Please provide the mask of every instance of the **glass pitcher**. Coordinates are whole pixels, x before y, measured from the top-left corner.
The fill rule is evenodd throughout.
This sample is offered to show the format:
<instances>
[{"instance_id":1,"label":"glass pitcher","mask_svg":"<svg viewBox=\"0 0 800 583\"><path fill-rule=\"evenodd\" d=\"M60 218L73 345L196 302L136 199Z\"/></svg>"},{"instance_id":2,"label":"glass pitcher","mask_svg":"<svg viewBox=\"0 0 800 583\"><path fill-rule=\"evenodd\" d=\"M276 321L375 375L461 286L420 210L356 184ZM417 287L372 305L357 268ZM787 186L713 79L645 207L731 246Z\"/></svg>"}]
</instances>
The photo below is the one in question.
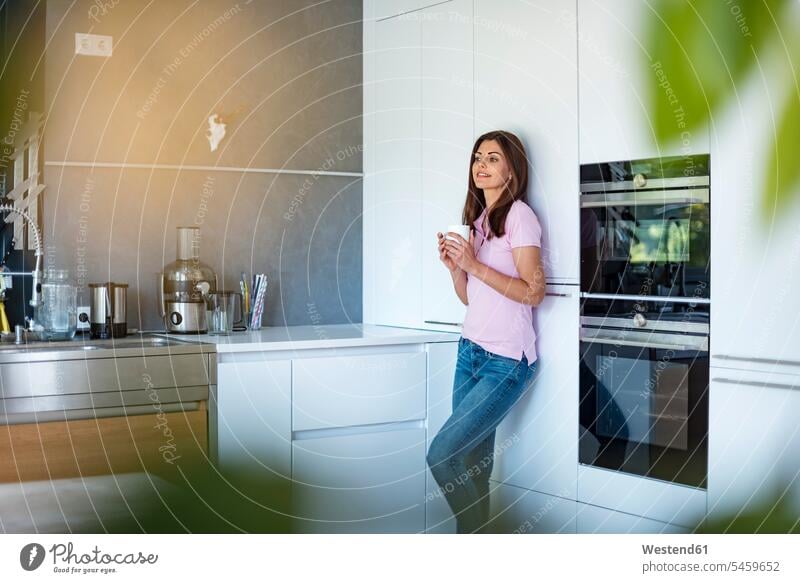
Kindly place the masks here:
<instances>
[{"instance_id":1,"label":"glass pitcher","mask_svg":"<svg viewBox=\"0 0 800 583\"><path fill-rule=\"evenodd\" d=\"M58 269L49 269L45 271L42 283L42 297L40 305L36 307L37 312L36 319L43 328L39 333L42 340L71 340L75 336L77 328L77 287L71 278L68 270Z\"/></svg>"}]
</instances>

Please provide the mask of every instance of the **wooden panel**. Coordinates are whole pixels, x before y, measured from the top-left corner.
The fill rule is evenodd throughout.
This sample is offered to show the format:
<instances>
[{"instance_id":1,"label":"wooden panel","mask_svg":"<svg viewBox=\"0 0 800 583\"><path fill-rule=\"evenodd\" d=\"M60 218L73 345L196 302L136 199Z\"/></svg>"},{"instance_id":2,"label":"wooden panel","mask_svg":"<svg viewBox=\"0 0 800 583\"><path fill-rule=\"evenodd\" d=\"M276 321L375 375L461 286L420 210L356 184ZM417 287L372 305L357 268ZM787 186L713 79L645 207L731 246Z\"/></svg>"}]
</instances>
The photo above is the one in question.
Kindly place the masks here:
<instances>
[{"instance_id":1,"label":"wooden panel","mask_svg":"<svg viewBox=\"0 0 800 583\"><path fill-rule=\"evenodd\" d=\"M201 408L195 411L56 422L10 425L0 428L0 482L31 481L117 473L146 471L159 474L170 474L180 465L204 459L207 449L207 411L204 403Z\"/></svg>"}]
</instances>

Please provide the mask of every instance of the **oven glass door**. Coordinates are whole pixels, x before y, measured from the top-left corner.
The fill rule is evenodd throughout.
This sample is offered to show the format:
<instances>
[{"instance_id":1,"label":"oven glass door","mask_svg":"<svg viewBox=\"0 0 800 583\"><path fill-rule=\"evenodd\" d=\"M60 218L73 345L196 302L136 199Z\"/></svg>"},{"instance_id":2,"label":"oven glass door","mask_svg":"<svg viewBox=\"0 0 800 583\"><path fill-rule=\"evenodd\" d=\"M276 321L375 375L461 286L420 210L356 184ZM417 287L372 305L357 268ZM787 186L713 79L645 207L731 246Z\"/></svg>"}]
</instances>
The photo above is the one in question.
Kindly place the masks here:
<instances>
[{"instance_id":1,"label":"oven glass door","mask_svg":"<svg viewBox=\"0 0 800 583\"><path fill-rule=\"evenodd\" d=\"M709 298L710 209L707 203L670 203L666 204L622 204L581 209L581 292L592 293L672 296Z\"/></svg>"},{"instance_id":2,"label":"oven glass door","mask_svg":"<svg viewBox=\"0 0 800 583\"><path fill-rule=\"evenodd\" d=\"M582 463L697 487L706 488L707 464L708 397L708 353L703 351L645 347L583 341L580 370L580 448L579 458Z\"/></svg>"}]
</instances>

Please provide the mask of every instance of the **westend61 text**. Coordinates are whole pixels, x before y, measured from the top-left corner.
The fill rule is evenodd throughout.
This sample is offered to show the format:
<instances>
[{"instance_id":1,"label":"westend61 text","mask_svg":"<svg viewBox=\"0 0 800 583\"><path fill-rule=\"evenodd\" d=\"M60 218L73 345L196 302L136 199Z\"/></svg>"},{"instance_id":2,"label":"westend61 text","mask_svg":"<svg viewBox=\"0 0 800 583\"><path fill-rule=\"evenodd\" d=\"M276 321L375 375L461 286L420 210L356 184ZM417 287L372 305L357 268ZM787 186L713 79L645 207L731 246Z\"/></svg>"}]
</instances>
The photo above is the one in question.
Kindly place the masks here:
<instances>
[{"instance_id":1,"label":"westend61 text","mask_svg":"<svg viewBox=\"0 0 800 583\"><path fill-rule=\"evenodd\" d=\"M674 546L668 545L666 546L642 545L643 554L708 554L708 550L707 545L697 545L679 546Z\"/></svg>"}]
</instances>

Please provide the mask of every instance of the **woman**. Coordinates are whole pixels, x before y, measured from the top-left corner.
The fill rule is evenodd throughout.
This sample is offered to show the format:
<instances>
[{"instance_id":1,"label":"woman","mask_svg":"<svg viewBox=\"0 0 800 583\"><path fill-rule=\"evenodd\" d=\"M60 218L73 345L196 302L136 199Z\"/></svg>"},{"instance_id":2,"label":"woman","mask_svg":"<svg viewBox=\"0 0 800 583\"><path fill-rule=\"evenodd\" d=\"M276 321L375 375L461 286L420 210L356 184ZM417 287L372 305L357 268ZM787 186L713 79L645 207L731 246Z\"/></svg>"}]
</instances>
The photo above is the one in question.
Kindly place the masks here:
<instances>
[{"instance_id":1,"label":"woman","mask_svg":"<svg viewBox=\"0 0 800 583\"><path fill-rule=\"evenodd\" d=\"M545 280L541 259L541 228L535 214L525 202L528 162L522 143L515 135L504 131L493 131L479 137L473 146L468 195L463 212L464 223L471 226L468 242L458 234L438 235L439 257L451 274L456 294L467 307L459 347L454 381L452 414L434 439L428 452L427 461L457 520L458 532L475 532L489 519L489 479L493 462L495 429L528 387L536 367L535 336L532 324L532 306L540 305L545 293Z\"/></svg>"}]
</instances>

